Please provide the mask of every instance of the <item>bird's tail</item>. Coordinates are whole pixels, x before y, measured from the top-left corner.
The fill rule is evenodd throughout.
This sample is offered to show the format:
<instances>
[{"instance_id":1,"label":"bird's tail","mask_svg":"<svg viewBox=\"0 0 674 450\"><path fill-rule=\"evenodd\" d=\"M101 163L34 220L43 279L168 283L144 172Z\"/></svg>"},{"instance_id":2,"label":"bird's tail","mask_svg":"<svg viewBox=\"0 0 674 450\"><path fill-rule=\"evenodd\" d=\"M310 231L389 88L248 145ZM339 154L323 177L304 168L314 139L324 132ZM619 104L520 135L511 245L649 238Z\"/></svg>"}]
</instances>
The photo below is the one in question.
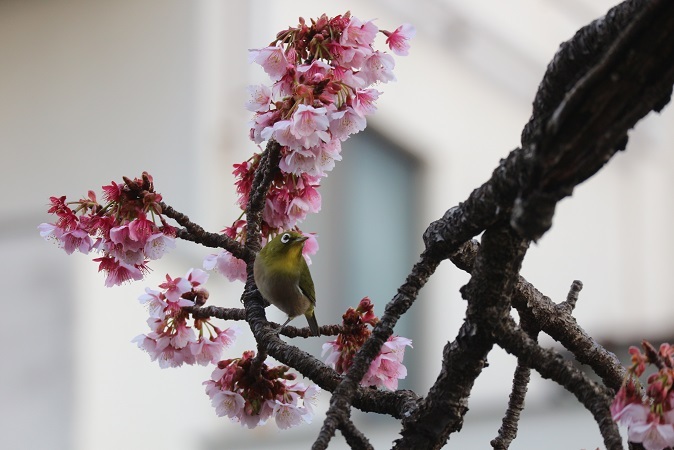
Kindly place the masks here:
<instances>
[{"instance_id":1,"label":"bird's tail","mask_svg":"<svg viewBox=\"0 0 674 450\"><path fill-rule=\"evenodd\" d=\"M312 310L305 312L305 316L308 322L310 328L314 336L319 336L320 334L319 326L316 319L313 308L310 309Z\"/></svg>"}]
</instances>

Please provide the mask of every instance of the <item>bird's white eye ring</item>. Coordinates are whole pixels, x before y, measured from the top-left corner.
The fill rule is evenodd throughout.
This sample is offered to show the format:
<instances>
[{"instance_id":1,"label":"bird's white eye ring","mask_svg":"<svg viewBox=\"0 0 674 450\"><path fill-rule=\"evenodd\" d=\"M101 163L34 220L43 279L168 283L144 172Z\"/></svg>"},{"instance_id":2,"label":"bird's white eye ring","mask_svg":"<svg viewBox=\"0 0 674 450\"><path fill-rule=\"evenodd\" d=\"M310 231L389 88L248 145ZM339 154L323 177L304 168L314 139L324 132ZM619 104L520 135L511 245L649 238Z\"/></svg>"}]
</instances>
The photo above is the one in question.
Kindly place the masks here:
<instances>
[{"instance_id":1,"label":"bird's white eye ring","mask_svg":"<svg viewBox=\"0 0 674 450\"><path fill-rule=\"evenodd\" d=\"M284 233L281 238L281 242L284 244L287 244L291 239L291 235L288 233Z\"/></svg>"}]
</instances>

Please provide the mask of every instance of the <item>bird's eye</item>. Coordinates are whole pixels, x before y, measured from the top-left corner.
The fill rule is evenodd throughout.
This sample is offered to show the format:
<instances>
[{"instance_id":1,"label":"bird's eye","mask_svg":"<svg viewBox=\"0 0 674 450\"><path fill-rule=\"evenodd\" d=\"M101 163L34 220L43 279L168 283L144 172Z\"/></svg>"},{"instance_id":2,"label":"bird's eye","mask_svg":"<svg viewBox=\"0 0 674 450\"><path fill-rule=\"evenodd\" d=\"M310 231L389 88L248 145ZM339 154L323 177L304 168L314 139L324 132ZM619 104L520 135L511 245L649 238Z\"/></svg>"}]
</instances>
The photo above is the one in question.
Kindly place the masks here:
<instances>
[{"instance_id":1,"label":"bird's eye","mask_svg":"<svg viewBox=\"0 0 674 450\"><path fill-rule=\"evenodd\" d=\"M288 233L284 233L281 238L281 242L284 244L286 244L290 241L291 237L292 236Z\"/></svg>"}]
</instances>

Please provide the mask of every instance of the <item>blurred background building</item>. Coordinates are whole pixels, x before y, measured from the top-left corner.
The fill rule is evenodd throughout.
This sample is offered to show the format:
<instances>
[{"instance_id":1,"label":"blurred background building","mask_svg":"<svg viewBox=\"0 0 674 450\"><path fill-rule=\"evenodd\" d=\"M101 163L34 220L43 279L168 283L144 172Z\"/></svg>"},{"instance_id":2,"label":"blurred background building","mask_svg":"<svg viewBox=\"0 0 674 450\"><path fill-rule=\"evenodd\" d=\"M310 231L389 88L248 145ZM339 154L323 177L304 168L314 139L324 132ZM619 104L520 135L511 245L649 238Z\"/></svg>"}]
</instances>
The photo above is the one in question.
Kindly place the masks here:
<instances>
[{"instance_id":1,"label":"blurred background building","mask_svg":"<svg viewBox=\"0 0 674 450\"><path fill-rule=\"evenodd\" d=\"M312 267L318 295L317 317L321 324L340 322L343 311L368 294L380 315L422 250L421 234L426 226L484 182L503 156L518 145L521 129L528 119L537 85L559 44L610 7L614 0L513 0L509 1L405 0L292 1L4 0L0 2L0 130L2 206L0 241L5 292L0 333L4 359L0 373L0 440L4 449L125 449L307 448L318 433L329 395L325 394L314 424L281 433L272 422L251 432L216 416L200 383L210 376L211 368L195 367L162 370L129 341L146 330L146 312L135 300L146 286L156 286L167 272L177 277L200 264L209 251L186 242L157 264L145 281L107 290L90 256L68 256L40 239L36 225L52 219L45 213L49 195L78 197L111 181L149 171L167 202L209 230L218 231L238 217L230 165L247 159L257 148L247 139L249 114L243 109L247 84L267 82L260 67L247 64L247 49L265 47L279 31L297 23L297 18L340 14L350 9L360 19L376 18L379 28L392 30L405 21L418 29L409 57L396 57L396 83L387 84L367 130L344 143L343 160L322 184L323 211L305 222L303 230L318 233L321 247ZM521 273L555 301L563 300L573 279L581 279L585 285L576 313L579 323L597 339L619 350L646 338L656 343L672 337L672 211L673 115L671 105L659 116L649 116L631 133L629 148L559 205L552 230L530 250ZM425 393L439 371L442 346L454 337L463 320L464 304L458 290L468 277L446 261L428 285L397 332L415 341L405 360L411 375L400 385ZM534 375L515 449L537 448L554 436L549 448L597 448L602 441L590 415L559 387ZM497 432L507 400L515 360L497 349L475 387L463 431L450 439L455 448L485 448ZM395 420L355 414L355 420L371 437L376 448L389 448L398 430ZM209 282L212 304L237 307L242 285L226 283L215 273ZM246 332L228 354L237 355L254 345ZM297 343L318 357L325 338ZM281 320L283 315L269 307L269 320ZM347 444L337 435L334 449Z\"/></svg>"}]
</instances>

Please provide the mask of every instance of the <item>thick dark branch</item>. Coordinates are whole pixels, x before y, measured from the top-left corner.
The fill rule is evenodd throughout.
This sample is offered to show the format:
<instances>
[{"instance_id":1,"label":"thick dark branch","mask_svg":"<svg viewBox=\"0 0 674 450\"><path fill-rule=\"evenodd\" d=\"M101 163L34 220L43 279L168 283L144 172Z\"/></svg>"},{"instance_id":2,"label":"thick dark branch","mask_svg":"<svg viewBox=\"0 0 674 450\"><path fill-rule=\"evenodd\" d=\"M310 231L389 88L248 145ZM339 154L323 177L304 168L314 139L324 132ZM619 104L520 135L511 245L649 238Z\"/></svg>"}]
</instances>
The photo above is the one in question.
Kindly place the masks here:
<instances>
[{"instance_id":1,"label":"thick dark branch","mask_svg":"<svg viewBox=\"0 0 674 450\"><path fill-rule=\"evenodd\" d=\"M467 401L476 379L486 364L486 358L494 343L492 334L496 326L507 318L510 308L510 297L514 288L521 262L528 246L527 242L521 239L506 224L502 223L484 232L482 246L479 250L470 281L462 290L462 294L468 301L466 319L455 341L444 348L442 370L435 383L414 414L403 420L402 438L396 442L396 448L413 448L436 449L444 445L451 433L461 429L467 408Z\"/></svg>"},{"instance_id":2,"label":"thick dark branch","mask_svg":"<svg viewBox=\"0 0 674 450\"><path fill-rule=\"evenodd\" d=\"M509 213L519 190L519 179L523 164L523 154L521 149L514 149L507 158L501 160L499 166L494 170L490 179L478 188L471 192L467 200L445 212L442 218L431 223L424 233L423 237L426 248L426 252L439 259L446 259L462 244L494 224L502 217Z\"/></svg>"},{"instance_id":3,"label":"thick dark branch","mask_svg":"<svg viewBox=\"0 0 674 450\"><path fill-rule=\"evenodd\" d=\"M613 9L604 21L595 22L587 27L598 34L617 33L614 40L597 61L568 91L563 99L556 105L550 105L554 110L548 119L536 121L528 131L523 147L527 156L526 178L512 214L511 223L525 236L535 240L549 229L557 201L571 194L574 187L594 174L619 150L625 148L627 131L652 110L660 110L669 100L674 82L674 3L669 0L652 0L647 2L628 1ZM583 48L590 40L577 40L573 41L575 49L565 58L572 58L575 53L597 51L594 45Z\"/></svg>"},{"instance_id":4,"label":"thick dark branch","mask_svg":"<svg viewBox=\"0 0 674 450\"><path fill-rule=\"evenodd\" d=\"M572 352L579 362L589 365L602 379L605 385L615 390L619 388L624 377L625 371L617 357L599 344L580 327L565 307L556 304L549 298L544 295L525 279L521 275L518 279L512 301L513 305L518 311L521 316L530 316L540 329L562 344L567 349ZM474 240L465 243L459 250L450 257L451 261L459 268L468 272L472 272L475 259L480 245Z\"/></svg>"},{"instance_id":5,"label":"thick dark branch","mask_svg":"<svg viewBox=\"0 0 674 450\"><path fill-rule=\"evenodd\" d=\"M261 249L260 244L261 240L260 233L263 210L267 193L276 174L279 170L278 165L281 155L281 147L275 140L270 140L260 158L259 164L255 172L251 190L245 212L247 221L245 247L255 254ZM256 288L253 271L254 258L247 260L247 279L241 299L246 313L246 319L256 340L258 349L255 361L256 366L261 366L267 355L267 348L261 337L262 332L270 332L264 309L268 305Z\"/></svg>"},{"instance_id":6,"label":"thick dark branch","mask_svg":"<svg viewBox=\"0 0 674 450\"><path fill-rule=\"evenodd\" d=\"M564 42L548 65L546 72L538 88L533 104L532 116L522 131L521 141L523 145L531 144L543 123L547 122L555 110L574 85L593 67L597 64L608 48L633 19L636 14L641 10L648 0L631 0L622 3L608 11L606 15L579 29L569 41Z\"/></svg>"},{"instance_id":7,"label":"thick dark branch","mask_svg":"<svg viewBox=\"0 0 674 450\"><path fill-rule=\"evenodd\" d=\"M255 254L233 239L225 235L205 231L202 227L190 220L188 216L177 211L172 207L163 202L159 202L163 213L168 217L173 219L179 224L185 228L178 229L177 236L179 238L197 243L212 248L221 248L226 250L236 257L247 262L253 259Z\"/></svg>"},{"instance_id":8,"label":"thick dark branch","mask_svg":"<svg viewBox=\"0 0 674 450\"><path fill-rule=\"evenodd\" d=\"M246 247L255 253L260 250L260 229L262 217L262 213L265 203L266 195L271 184L279 170L278 166L281 156L281 146L275 141L271 140L262 154L258 167L255 172L251 190L245 212L247 224L246 233ZM252 262L249 262L249 273L252 273Z\"/></svg>"}]
</instances>

